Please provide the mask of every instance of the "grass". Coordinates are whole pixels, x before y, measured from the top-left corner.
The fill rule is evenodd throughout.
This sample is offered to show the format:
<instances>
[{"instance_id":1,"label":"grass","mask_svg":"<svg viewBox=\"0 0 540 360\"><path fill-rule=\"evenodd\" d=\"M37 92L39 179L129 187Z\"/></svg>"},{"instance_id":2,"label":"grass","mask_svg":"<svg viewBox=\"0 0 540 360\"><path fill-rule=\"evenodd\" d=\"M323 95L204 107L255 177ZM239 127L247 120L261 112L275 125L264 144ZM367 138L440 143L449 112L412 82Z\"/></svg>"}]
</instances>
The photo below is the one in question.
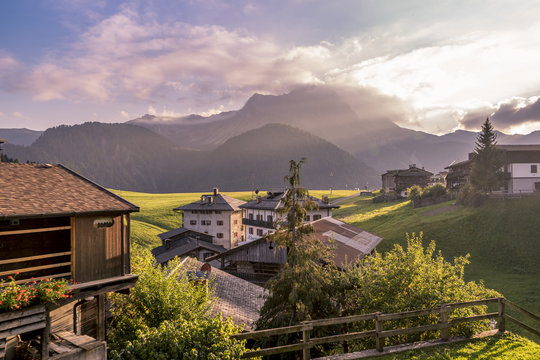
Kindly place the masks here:
<instances>
[{"instance_id":1,"label":"grass","mask_svg":"<svg viewBox=\"0 0 540 360\"><path fill-rule=\"evenodd\" d=\"M508 332L502 335L476 339L470 341L466 343L458 343L408 351L400 353L378 357L376 359L385 360L470 360L537 360L540 356L540 345L520 336Z\"/></svg>"},{"instance_id":2,"label":"grass","mask_svg":"<svg viewBox=\"0 0 540 360\"><path fill-rule=\"evenodd\" d=\"M377 250L382 253L389 250L396 244L405 245L405 233L423 232L425 240L435 240L438 248L448 260L470 254L470 265L466 266L465 274L466 280L483 281L487 287L497 290L510 300L537 314L540 314L540 244L537 239L540 232L540 198L531 198L504 200L492 200L477 209L453 206L453 201L416 209L412 209L409 201L374 204L371 199L358 197L342 203L342 207L334 212L334 216L384 238ZM538 342L539 338L510 326L511 330L516 331ZM540 323L529 323L539 329ZM446 209L451 211L441 212Z\"/></svg>"},{"instance_id":3,"label":"grass","mask_svg":"<svg viewBox=\"0 0 540 360\"><path fill-rule=\"evenodd\" d=\"M140 212L132 214L131 231L132 243L151 248L161 245L157 236L158 234L180 227L182 223L182 218L180 213L173 211L174 208L199 200L204 193L179 193L157 194L144 193L118 190L110 190L118 195L140 207ZM316 197L320 198L324 195L328 195L331 200L352 195L357 191L347 190L328 190L314 190L309 193ZM252 199L252 192L225 192L224 194L241 200L248 201Z\"/></svg>"}]
</instances>

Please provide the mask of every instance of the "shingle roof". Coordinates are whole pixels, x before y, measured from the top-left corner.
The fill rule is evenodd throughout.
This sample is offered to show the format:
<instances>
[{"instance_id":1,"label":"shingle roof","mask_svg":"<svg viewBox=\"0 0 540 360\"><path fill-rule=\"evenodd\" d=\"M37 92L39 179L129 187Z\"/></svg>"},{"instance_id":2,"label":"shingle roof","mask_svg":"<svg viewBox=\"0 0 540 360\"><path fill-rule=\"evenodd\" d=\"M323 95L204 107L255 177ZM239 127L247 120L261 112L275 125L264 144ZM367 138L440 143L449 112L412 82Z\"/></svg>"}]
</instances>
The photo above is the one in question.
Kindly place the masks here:
<instances>
[{"instance_id":1,"label":"shingle roof","mask_svg":"<svg viewBox=\"0 0 540 360\"><path fill-rule=\"evenodd\" d=\"M0 218L51 216L66 216L96 213L125 212L139 211L138 207L67 168L61 165L28 164L8 163L0 163Z\"/></svg>"},{"instance_id":2,"label":"shingle roof","mask_svg":"<svg viewBox=\"0 0 540 360\"><path fill-rule=\"evenodd\" d=\"M540 145L538 144L533 144L529 145L497 145L496 147L502 150L509 151L540 151Z\"/></svg>"},{"instance_id":3,"label":"shingle roof","mask_svg":"<svg viewBox=\"0 0 540 360\"><path fill-rule=\"evenodd\" d=\"M189 230L182 227L181 227L169 231L158 234L157 236L162 240L174 237L187 232L191 230Z\"/></svg>"},{"instance_id":4,"label":"shingle roof","mask_svg":"<svg viewBox=\"0 0 540 360\"><path fill-rule=\"evenodd\" d=\"M227 251L224 247L217 245L211 243L206 241L188 237L175 242L174 242L170 248L168 248L164 245L157 247L152 250L152 253L158 263L162 264L176 257L181 257L190 253L195 250L200 249L206 249L217 253L221 253Z\"/></svg>"},{"instance_id":5,"label":"shingle roof","mask_svg":"<svg viewBox=\"0 0 540 360\"><path fill-rule=\"evenodd\" d=\"M217 298L212 311L215 314L220 313L225 317L232 317L233 322L237 325L244 324L245 330L254 330L254 324L259 317L259 312L264 302L264 297L268 292L262 287L254 284L216 268L213 266L210 275L211 281L215 288L215 294ZM202 263L192 259L186 267L186 270L191 270L200 269Z\"/></svg>"},{"instance_id":6,"label":"shingle roof","mask_svg":"<svg viewBox=\"0 0 540 360\"><path fill-rule=\"evenodd\" d=\"M240 206L240 208L247 209L272 210L276 210L282 206L282 200L285 196L288 190L275 192L268 192L268 194L260 199L260 201L256 199L248 202ZM339 208L341 206L329 203L326 203L319 199L314 197L310 197L319 207L319 209L335 208Z\"/></svg>"},{"instance_id":7,"label":"shingle roof","mask_svg":"<svg viewBox=\"0 0 540 360\"><path fill-rule=\"evenodd\" d=\"M211 198L211 202L203 201L199 201L195 202L179 207L178 207L173 210L198 210L231 211L235 211L240 210L240 206L246 202L233 198L226 195L220 194L208 194L201 197L203 198L207 197Z\"/></svg>"}]
</instances>

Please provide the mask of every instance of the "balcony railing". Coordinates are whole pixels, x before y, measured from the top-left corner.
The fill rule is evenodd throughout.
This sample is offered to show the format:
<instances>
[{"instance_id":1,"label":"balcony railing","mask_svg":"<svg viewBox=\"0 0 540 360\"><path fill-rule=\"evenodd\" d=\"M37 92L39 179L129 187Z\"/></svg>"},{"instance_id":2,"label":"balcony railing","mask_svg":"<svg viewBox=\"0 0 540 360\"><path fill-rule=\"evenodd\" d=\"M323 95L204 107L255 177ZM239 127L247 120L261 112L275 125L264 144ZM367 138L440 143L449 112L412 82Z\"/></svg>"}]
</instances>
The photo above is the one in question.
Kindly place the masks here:
<instances>
[{"instance_id":1,"label":"balcony railing","mask_svg":"<svg viewBox=\"0 0 540 360\"><path fill-rule=\"evenodd\" d=\"M249 219L243 218L242 220L242 224L244 225L260 227L264 228L273 229L275 228L275 224L273 222L258 220Z\"/></svg>"}]
</instances>

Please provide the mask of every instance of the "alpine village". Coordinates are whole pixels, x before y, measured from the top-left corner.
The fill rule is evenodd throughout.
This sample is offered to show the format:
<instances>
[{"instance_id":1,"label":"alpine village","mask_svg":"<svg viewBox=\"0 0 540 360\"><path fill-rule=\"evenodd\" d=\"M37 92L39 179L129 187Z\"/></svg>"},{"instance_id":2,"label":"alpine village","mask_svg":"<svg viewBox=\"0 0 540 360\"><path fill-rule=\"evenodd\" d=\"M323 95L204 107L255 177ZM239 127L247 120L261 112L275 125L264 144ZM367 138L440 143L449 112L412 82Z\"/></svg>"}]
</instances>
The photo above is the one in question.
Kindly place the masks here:
<instances>
[{"instance_id":1,"label":"alpine village","mask_svg":"<svg viewBox=\"0 0 540 360\"><path fill-rule=\"evenodd\" d=\"M538 92L539 7L533 4L410 2L237 1L124 1L63 1L49 2L7 1L0 5L0 171L0 360L234 360L239 359L540 360L540 99Z\"/></svg>"}]
</instances>

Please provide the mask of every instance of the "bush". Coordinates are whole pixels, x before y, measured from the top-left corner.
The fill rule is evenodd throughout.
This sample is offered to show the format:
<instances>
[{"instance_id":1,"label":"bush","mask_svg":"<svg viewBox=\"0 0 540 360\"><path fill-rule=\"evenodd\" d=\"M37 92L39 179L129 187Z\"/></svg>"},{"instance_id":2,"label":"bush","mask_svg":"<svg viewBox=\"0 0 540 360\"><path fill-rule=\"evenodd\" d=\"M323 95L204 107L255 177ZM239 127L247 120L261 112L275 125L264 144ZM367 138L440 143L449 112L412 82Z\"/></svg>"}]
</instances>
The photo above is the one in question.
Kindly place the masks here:
<instances>
[{"instance_id":1,"label":"bush","mask_svg":"<svg viewBox=\"0 0 540 360\"><path fill-rule=\"evenodd\" d=\"M430 186L427 186L422 192L421 198L425 198L434 197L446 195L446 187L442 184L438 183Z\"/></svg>"},{"instance_id":2,"label":"bush","mask_svg":"<svg viewBox=\"0 0 540 360\"><path fill-rule=\"evenodd\" d=\"M112 326L108 332L109 359L219 359L240 358L236 355L242 348L245 352L243 342L229 339L229 335L240 332L240 328L233 325L229 320L225 321L220 318L213 318L210 312L213 304L212 295L207 293L207 288L190 282L187 276L182 276L183 269L178 259L173 260L166 266L158 265L148 250L141 250L132 257L132 272L139 274L139 279L129 295L111 294L111 311L113 315Z\"/></svg>"},{"instance_id":3,"label":"bush","mask_svg":"<svg viewBox=\"0 0 540 360\"><path fill-rule=\"evenodd\" d=\"M464 206L471 207L477 207L481 206L484 202L486 198L485 194L481 191L476 189L470 184L465 184L460 190L457 196L457 203Z\"/></svg>"},{"instance_id":4,"label":"bush","mask_svg":"<svg viewBox=\"0 0 540 360\"><path fill-rule=\"evenodd\" d=\"M420 199L422 195L422 188L418 185L413 185L413 186L407 189L408 197L408 199L413 200L413 201L416 200Z\"/></svg>"},{"instance_id":5,"label":"bush","mask_svg":"<svg viewBox=\"0 0 540 360\"><path fill-rule=\"evenodd\" d=\"M485 288L482 283L464 282L464 266L469 263L467 257L456 257L452 263L446 261L440 252L435 252L435 245L433 241L424 249L422 242L422 232L417 238L413 232L411 236L407 235L407 245L406 250L398 245L383 255L377 253L373 256L366 258L347 271L352 288L346 297L350 300L346 314L371 313L379 311L383 313L392 313L437 307L443 304L500 296L496 291ZM408 327L437 323L438 315L384 322L388 329ZM487 320L454 325L450 330L451 335L469 335L489 329ZM421 334L399 336L386 340L390 343L410 342L438 337L438 332L428 332ZM455 310L449 317L452 318L486 313L485 305ZM358 326L358 331L373 330L373 323ZM372 344L361 343L358 347L372 346Z\"/></svg>"}]
</instances>

